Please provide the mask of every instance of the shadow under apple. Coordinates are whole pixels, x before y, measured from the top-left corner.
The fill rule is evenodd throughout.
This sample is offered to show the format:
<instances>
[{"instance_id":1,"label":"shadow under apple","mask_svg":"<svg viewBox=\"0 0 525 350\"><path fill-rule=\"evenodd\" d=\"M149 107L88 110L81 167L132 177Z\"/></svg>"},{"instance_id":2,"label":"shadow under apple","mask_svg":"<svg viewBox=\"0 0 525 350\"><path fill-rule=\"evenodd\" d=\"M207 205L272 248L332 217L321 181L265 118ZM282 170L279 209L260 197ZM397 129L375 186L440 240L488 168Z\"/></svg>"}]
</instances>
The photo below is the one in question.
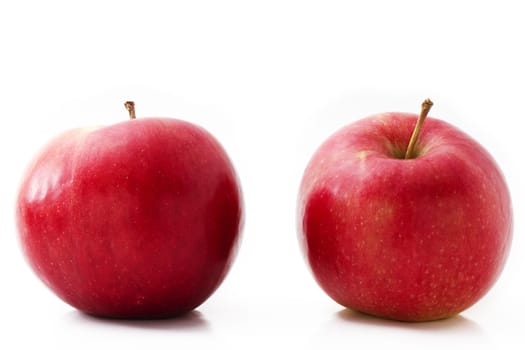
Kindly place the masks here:
<instances>
[{"instance_id":1,"label":"shadow under apple","mask_svg":"<svg viewBox=\"0 0 525 350\"><path fill-rule=\"evenodd\" d=\"M448 318L440 320L417 322L411 322L399 321L382 318L345 308L336 313L338 319L351 323L384 327L388 327L401 328L409 330L432 331L450 331L454 332L459 331L463 332L482 333L482 330L478 324L464 316L458 315Z\"/></svg>"},{"instance_id":2,"label":"shadow under apple","mask_svg":"<svg viewBox=\"0 0 525 350\"><path fill-rule=\"evenodd\" d=\"M201 312L194 310L177 317L161 319L124 319L106 318L90 315L80 311L75 310L71 312L71 316L78 321L95 324L104 324L121 327L158 330L177 331L194 331L205 332L211 330L209 321L204 318Z\"/></svg>"}]
</instances>

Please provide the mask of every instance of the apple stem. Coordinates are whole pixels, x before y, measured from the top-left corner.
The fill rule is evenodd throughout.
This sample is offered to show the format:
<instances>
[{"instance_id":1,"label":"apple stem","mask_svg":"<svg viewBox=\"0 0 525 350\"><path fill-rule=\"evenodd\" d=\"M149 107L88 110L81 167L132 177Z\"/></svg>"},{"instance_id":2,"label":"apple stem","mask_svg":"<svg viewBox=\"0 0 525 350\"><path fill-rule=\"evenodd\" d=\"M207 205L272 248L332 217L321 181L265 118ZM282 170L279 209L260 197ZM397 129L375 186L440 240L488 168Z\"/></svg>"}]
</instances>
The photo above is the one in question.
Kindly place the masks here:
<instances>
[{"instance_id":1,"label":"apple stem","mask_svg":"<svg viewBox=\"0 0 525 350\"><path fill-rule=\"evenodd\" d=\"M433 104L431 100L427 98L422 104L421 111L415 127L411 136L405 155L405 159L410 159L414 157L414 149L422 126Z\"/></svg>"},{"instance_id":2,"label":"apple stem","mask_svg":"<svg viewBox=\"0 0 525 350\"><path fill-rule=\"evenodd\" d=\"M133 101L126 101L124 104L125 108L128 110L130 119L136 119L135 109L135 105Z\"/></svg>"}]
</instances>

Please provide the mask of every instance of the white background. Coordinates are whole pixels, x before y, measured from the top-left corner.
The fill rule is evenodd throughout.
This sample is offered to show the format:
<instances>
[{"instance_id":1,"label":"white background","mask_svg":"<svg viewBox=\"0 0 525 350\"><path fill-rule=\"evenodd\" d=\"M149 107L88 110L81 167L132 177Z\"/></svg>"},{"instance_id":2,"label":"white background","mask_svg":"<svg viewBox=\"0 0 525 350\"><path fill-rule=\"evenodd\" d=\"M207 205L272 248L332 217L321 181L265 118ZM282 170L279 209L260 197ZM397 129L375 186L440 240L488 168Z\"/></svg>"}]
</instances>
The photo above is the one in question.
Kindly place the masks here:
<instances>
[{"instance_id":1,"label":"white background","mask_svg":"<svg viewBox=\"0 0 525 350\"><path fill-rule=\"evenodd\" d=\"M3 1L0 6L0 150L1 154L0 209L0 348L88 349L131 348L199 348L236 349L386 347L393 348L518 348L525 343L523 319L525 308L523 214L525 197L524 120L525 76L525 11L519 1L232 1L45 1ZM49 138L71 127L115 123L128 118L122 102L129 99L136 100L138 116L171 116L203 125L221 141L235 163L245 194L246 222L241 249L230 274L216 293L196 311L183 319L149 322L106 321L85 316L58 300L34 276L21 256L14 225L14 200L21 175L33 155ZM414 324L381 320L346 311L326 296L314 282L300 254L296 240L295 201L302 172L313 151L335 130L361 117L384 111L419 111L421 100L430 96L435 104L430 115L453 123L481 142L495 157L506 176L514 201L515 225L513 247L503 275L487 296L462 315L445 321Z\"/></svg>"}]
</instances>

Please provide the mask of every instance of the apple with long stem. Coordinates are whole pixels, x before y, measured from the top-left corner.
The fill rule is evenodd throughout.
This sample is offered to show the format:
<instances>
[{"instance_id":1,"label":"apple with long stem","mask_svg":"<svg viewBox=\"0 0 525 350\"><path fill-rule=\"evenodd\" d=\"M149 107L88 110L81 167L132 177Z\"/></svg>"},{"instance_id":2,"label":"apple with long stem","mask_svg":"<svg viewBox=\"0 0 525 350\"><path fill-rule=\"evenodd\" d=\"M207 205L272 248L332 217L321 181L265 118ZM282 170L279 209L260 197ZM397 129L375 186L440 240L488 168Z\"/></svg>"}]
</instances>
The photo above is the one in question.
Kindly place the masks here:
<instances>
[{"instance_id":1,"label":"apple with long stem","mask_svg":"<svg viewBox=\"0 0 525 350\"><path fill-rule=\"evenodd\" d=\"M237 248L243 221L243 206L241 190L236 173L224 149L211 134L194 124L171 118L135 118L134 103L126 102L131 120L105 127L80 128L65 132L46 145L30 166L20 188L16 206L16 217L21 244L29 263L39 278L63 300L78 309L97 316L124 318L160 318L176 316L196 308L214 292L228 272Z\"/></svg>"},{"instance_id":2,"label":"apple with long stem","mask_svg":"<svg viewBox=\"0 0 525 350\"><path fill-rule=\"evenodd\" d=\"M384 113L360 120L343 128L326 140L316 152L305 170L298 197L298 235L303 252L317 282L330 297L345 307L381 317L407 321L422 321L446 318L459 313L474 304L491 288L502 270L510 248L512 232L512 212L510 195L504 177L493 159L482 146L460 130L441 120L426 117L432 105L431 100L425 100L420 116L403 113Z\"/></svg>"}]
</instances>

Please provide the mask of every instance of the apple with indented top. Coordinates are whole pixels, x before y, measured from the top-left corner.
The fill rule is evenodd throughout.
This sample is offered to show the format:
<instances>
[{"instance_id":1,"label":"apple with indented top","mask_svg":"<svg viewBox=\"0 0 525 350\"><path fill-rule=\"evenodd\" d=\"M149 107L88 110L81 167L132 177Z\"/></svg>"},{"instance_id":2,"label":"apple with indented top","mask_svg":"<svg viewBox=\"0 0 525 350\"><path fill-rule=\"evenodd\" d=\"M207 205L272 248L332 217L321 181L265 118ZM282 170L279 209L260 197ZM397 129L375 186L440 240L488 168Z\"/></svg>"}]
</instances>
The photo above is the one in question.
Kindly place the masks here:
<instances>
[{"instance_id":1,"label":"apple with indented top","mask_svg":"<svg viewBox=\"0 0 525 350\"><path fill-rule=\"evenodd\" d=\"M202 128L187 122L169 118L135 118L133 103L127 102L132 119L107 127L82 128L65 132L46 145L29 168L20 188L16 208L17 223L21 244L30 265L41 280L63 300L78 309L93 315L120 318L162 318L180 315L197 307L214 292L226 275L236 252L243 221L243 207L241 191L235 171L225 151L215 138Z\"/></svg>"},{"instance_id":2,"label":"apple with indented top","mask_svg":"<svg viewBox=\"0 0 525 350\"><path fill-rule=\"evenodd\" d=\"M317 282L330 297L345 307L381 317L406 321L424 321L446 318L459 313L474 304L491 288L501 272L510 248L512 231L512 212L510 195L504 177L493 159L482 146L460 130L441 120L426 117L432 103L426 99L420 116L403 113L385 113L363 119L343 128L324 142L311 159L304 173L298 199L298 235L303 252Z\"/></svg>"}]
</instances>

